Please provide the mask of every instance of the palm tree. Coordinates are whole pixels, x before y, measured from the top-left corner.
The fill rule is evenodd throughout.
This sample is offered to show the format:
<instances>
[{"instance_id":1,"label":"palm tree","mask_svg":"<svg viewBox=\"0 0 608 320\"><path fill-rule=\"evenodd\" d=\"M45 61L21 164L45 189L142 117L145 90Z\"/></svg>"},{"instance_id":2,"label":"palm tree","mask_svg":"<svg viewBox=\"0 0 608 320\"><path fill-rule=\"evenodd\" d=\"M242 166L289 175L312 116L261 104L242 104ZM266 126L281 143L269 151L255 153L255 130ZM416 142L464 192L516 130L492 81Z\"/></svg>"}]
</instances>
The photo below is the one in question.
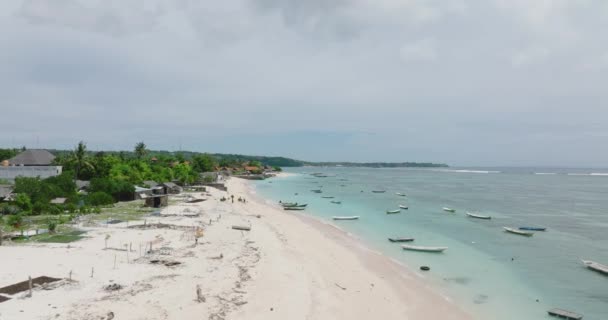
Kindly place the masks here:
<instances>
[{"instance_id":1,"label":"palm tree","mask_svg":"<svg viewBox=\"0 0 608 320\"><path fill-rule=\"evenodd\" d=\"M82 141L80 141L73 152L70 160L75 164L76 176L77 180L80 176L81 170L85 168L89 168L89 169L93 170L94 168L91 162L87 158L86 148L86 144Z\"/></svg>"},{"instance_id":2,"label":"palm tree","mask_svg":"<svg viewBox=\"0 0 608 320\"><path fill-rule=\"evenodd\" d=\"M134 151L137 158L137 159L141 160L147 153L146 146L144 142L143 141L136 144L135 147Z\"/></svg>"}]
</instances>

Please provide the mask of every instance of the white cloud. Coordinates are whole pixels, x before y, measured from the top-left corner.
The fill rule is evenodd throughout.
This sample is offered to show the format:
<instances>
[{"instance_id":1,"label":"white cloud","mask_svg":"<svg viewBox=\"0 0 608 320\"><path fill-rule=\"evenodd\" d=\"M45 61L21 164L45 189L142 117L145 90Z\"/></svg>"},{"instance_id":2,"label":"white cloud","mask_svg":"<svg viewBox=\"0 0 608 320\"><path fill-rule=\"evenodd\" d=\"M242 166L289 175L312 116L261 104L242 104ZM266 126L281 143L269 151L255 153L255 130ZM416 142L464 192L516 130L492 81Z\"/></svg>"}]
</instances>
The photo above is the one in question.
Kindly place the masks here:
<instances>
[{"instance_id":1,"label":"white cloud","mask_svg":"<svg viewBox=\"0 0 608 320\"><path fill-rule=\"evenodd\" d=\"M407 62L426 61L433 61L437 59L438 55L434 41L430 39L424 39L419 41L403 45L399 51L401 59Z\"/></svg>"},{"instance_id":2,"label":"white cloud","mask_svg":"<svg viewBox=\"0 0 608 320\"><path fill-rule=\"evenodd\" d=\"M542 62L549 56L550 52L547 48L539 47L532 47L522 50L518 51L512 54L510 58L512 66L517 67L522 67L533 64Z\"/></svg>"}]
</instances>

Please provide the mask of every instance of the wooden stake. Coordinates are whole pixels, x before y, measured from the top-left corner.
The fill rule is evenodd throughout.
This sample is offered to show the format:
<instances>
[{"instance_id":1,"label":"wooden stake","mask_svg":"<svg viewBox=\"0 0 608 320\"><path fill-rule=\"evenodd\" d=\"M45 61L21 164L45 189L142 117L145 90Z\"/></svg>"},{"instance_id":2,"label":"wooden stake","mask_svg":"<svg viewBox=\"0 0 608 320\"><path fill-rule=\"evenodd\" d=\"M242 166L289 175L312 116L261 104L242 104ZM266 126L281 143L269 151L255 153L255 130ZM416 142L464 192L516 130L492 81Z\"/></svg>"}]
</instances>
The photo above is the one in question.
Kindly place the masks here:
<instances>
[{"instance_id":1,"label":"wooden stake","mask_svg":"<svg viewBox=\"0 0 608 320\"><path fill-rule=\"evenodd\" d=\"M94 267L92 267L91 272L91 276L89 277L93 278L94 274Z\"/></svg>"},{"instance_id":2,"label":"wooden stake","mask_svg":"<svg viewBox=\"0 0 608 320\"><path fill-rule=\"evenodd\" d=\"M32 297L32 286L33 288L32 280L31 276L28 276L29 280L28 282L29 290L29 295L27 296Z\"/></svg>"},{"instance_id":3,"label":"wooden stake","mask_svg":"<svg viewBox=\"0 0 608 320\"><path fill-rule=\"evenodd\" d=\"M114 269L116 269L116 255L115 253L114 262Z\"/></svg>"},{"instance_id":4,"label":"wooden stake","mask_svg":"<svg viewBox=\"0 0 608 320\"><path fill-rule=\"evenodd\" d=\"M69 275L69 279L71 282L72 278L72 270L70 270Z\"/></svg>"}]
</instances>

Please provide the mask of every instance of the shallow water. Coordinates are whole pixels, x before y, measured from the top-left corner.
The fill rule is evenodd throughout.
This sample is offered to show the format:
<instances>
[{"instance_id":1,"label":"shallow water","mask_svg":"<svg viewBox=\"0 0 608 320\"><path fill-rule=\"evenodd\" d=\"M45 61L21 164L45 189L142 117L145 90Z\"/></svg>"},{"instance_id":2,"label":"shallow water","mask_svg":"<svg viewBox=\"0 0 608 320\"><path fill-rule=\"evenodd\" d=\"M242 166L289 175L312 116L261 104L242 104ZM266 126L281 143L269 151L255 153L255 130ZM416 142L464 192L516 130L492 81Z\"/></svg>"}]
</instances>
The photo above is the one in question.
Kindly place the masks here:
<instances>
[{"instance_id":1,"label":"shallow water","mask_svg":"<svg viewBox=\"0 0 608 320\"><path fill-rule=\"evenodd\" d=\"M608 277L586 269L580 262L581 257L608 265L608 176L590 173L604 173L608 170L528 169L414 169L323 168L293 168L286 171L300 174L290 177L256 182L257 193L270 199L308 203L308 209L302 212L331 222L361 238L371 247L399 260L433 283L464 308L484 319L547 319L546 310L558 307L584 314L586 319L608 319ZM410 236L416 238L412 244L450 247L442 254L403 251L399 245L387 241L388 236ZM547 232L537 232L531 238L505 233L502 226L525 226L547 226ZM362 219L355 221L332 221L333 215L359 215ZM465 210L491 216L492 220L473 219L466 216ZM385 211L397 209L399 204L409 205L409 209L388 216ZM311 172L322 172L331 176L322 178L310 176ZM429 265L432 271L424 273L418 270L419 265ZM442 206L457 209L455 214L445 213ZM312 193L311 189L323 189L323 194ZM386 193L372 193L371 190L386 190ZM406 193L406 197L397 196L396 192ZM321 197L334 195L335 199L326 199ZM334 205L331 200L343 201Z\"/></svg>"}]
</instances>

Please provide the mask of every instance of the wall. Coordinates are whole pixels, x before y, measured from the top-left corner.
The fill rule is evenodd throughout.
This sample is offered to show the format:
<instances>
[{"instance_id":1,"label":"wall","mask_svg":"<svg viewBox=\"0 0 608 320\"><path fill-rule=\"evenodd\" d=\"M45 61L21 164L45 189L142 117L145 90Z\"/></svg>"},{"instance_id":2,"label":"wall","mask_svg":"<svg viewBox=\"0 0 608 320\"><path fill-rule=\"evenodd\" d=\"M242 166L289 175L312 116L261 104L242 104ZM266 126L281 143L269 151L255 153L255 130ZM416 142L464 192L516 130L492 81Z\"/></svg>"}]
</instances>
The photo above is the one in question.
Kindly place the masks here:
<instances>
[{"instance_id":1,"label":"wall","mask_svg":"<svg viewBox=\"0 0 608 320\"><path fill-rule=\"evenodd\" d=\"M19 176L28 177L39 177L43 179L61 174L62 170L62 166L10 166L6 167L0 166L0 179L5 179L13 182L15 178Z\"/></svg>"}]
</instances>

